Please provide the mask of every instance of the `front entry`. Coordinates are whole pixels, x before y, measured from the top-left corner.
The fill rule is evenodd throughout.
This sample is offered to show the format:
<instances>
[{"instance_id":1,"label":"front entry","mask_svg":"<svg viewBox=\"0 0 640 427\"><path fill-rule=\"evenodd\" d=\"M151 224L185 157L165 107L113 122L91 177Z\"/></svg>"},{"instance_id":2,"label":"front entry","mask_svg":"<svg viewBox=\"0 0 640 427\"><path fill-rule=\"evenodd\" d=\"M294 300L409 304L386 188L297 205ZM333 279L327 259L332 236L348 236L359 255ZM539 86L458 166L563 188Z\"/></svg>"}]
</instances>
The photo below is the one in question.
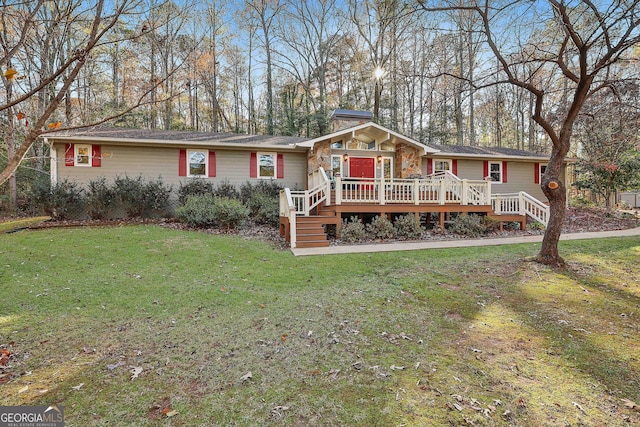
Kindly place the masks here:
<instances>
[{"instance_id":1,"label":"front entry","mask_svg":"<svg viewBox=\"0 0 640 427\"><path fill-rule=\"evenodd\" d=\"M375 158L371 158L349 157L349 176L353 178L375 178Z\"/></svg>"}]
</instances>

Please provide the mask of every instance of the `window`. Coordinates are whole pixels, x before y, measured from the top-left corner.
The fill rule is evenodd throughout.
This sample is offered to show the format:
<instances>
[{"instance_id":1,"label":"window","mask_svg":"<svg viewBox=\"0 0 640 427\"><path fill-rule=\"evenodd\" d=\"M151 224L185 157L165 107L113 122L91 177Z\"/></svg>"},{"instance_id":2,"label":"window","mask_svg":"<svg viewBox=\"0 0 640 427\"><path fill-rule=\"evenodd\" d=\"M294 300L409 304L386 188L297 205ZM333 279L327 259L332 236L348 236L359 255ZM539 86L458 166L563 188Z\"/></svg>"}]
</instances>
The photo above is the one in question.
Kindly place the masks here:
<instances>
[{"instance_id":1,"label":"window","mask_svg":"<svg viewBox=\"0 0 640 427\"><path fill-rule=\"evenodd\" d=\"M343 147L343 143L340 139L340 141L335 142L331 144L331 148L334 149L342 149Z\"/></svg>"},{"instance_id":2,"label":"window","mask_svg":"<svg viewBox=\"0 0 640 427\"><path fill-rule=\"evenodd\" d=\"M451 160L434 160L434 173L446 171L451 171Z\"/></svg>"},{"instance_id":3,"label":"window","mask_svg":"<svg viewBox=\"0 0 640 427\"><path fill-rule=\"evenodd\" d=\"M488 174L493 182L502 182L502 164L499 162L489 162L489 172Z\"/></svg>"},{"instance_id":4,"label":"window","mask_svg":"<svg viewBox=\"0 0 640 427\"><path fill-rule=\"evenodd\" d=\"M276 158L275 154L258 153L258 178L275 178L275 174Z\"/></svg>"},{"instance_id":5,"label":"window","mask_svg":"<svg viewBox=\"0 0 640 427\"><path fill-rule=\"evenodd\" d=\"M95 144L65 144L65 166L97 167L101 167L101 145Z\"/></svg>"},{"instance_id":6,"label":"window","mask_svg":"<svg viewBox=\"0 0 640 427\"><path fill-rule=\"evenodd\" d=\"M539 168L539 180L536 182L538 183L542 182L542 178L546 171L547 167L546 163L545 165L540 165Z\"/></svg>"},{"instance_id":7,"label":"window","mask_svg":"<svg viewBox=\"0 0 640 427\"><path fill-rule=\"evenodd\" d=\"M383 177L386 179L392 179L393 177L393 158L388 157L384 157L386 158L383 158Z\"/></svg>"},{"instance_id":8,"label":"window","mask_svg":"<svg viewBox=\"0 0 640 427\"><path fill-rule=\"evenodd\" d=\"M380 151L394 151L395 149L394 145L390 143L386 142L380 144Z\"/></svg>"},{"instance_id":9,"label":"window","mask_svg":"<svg viewBox=\"0 0 640 427\"><path fill-rule=\"evenodd\" d=\"M91 145L85 145L75 144L75 161L74 166L84 166L91 167Z\"/></svg>"},{"instance_id":10,"label":"window","mask_svg":"<svg viewBox=\"0 0 640 427\"><path fill-rule=\"evenodd\" d=\"M342 156L336 155L332 155L331 159L331 163L332 173L333 177L340 176L342 176Z\"/></svg>"},{"instance_id":11,"label":"window","mask_svg":"<svg viewBox=\"0 0 640 427\"><path fill-rule=\"evenodd\" d=\"M188 176L201 177L205 177L207 174L207 151L188 151Z\"/></svg>"}]
</instances>

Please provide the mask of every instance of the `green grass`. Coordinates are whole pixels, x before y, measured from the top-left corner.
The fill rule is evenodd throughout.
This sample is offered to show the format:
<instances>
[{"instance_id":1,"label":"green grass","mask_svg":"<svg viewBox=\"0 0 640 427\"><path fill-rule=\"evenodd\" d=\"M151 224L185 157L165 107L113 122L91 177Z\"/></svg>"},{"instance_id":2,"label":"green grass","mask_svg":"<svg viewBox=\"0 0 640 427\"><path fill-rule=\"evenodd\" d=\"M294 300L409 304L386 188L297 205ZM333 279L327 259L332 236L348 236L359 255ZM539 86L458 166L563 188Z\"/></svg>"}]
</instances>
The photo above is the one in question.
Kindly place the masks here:
<instances>
[{"instance_id":1,"label":"green grass","mask_svg":"<svg viewBox=\"0 0 640 427\"><path fill-rule=\"evenodd\" d=\"M0 369L0 405L58 403L64 405L67 425L188 426L278 425L367 426L516 425L531 426L598 425L625 426L640 423L639 413L624 407L622 398L640 401L640 241L636 238L565 242L560 250L569 264L566 270L555 270L524 260L537 252L538 244L514 246L296 258L265 243L234 236L220 236L171 230L155 226L131 226L112 228L49 229L0 236L0 348L13 352L9 365ZM136 379L130 372L135 366L143 369Z\"/></svg>"},{"instance_id":2,"label":"green grass","mask_svg":"<svg viewBox=\"0 0 640 427\"><path fill-rule=\"evenodd\" d=\"M14 220L5 221L0 223L0 233L6 233L18 230L32 226L51 219L52 217L44 216L42 217L33 217Z\"/></svg>"}]
</instances>

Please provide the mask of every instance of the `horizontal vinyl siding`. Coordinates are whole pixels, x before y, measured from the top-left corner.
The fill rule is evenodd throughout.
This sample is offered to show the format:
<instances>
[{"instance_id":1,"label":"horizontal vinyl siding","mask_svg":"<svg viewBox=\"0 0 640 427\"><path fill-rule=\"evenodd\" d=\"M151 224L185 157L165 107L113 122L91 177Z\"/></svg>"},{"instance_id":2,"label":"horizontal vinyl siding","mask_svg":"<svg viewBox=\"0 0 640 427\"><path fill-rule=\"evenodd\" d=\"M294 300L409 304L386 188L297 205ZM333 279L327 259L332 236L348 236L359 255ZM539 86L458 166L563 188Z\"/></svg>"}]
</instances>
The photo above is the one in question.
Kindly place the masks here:
<instances>
[{"instance_id":1,"label":"horizontal vinyl siding","mask_svg":"<svg viewBox=\"0 0 640 427\"><path fill-rule=\"evenodd\" d=\"M539 185L534 182L534 162L523 162L507 161L507 183L492 183L492 194L509 193L515 193L523 191L544 202L547 201ZM483 160L458 159L458 175L459 179L478 180L483 180ZM424 161L425 167L422 169L426 169L426 161Z\"/></svg>"},{"instance_id":2,"label":"horizontal vinyl siding","mask_svg":"<svg viewBox=\"0 0 640 427\"><path fill-rule=\"evenodd\" d=\"M108 182L113 182L116 177L128 176L134 178L140 175L147 179L154 180L160 177L165 184L173 185L174 191L178 189L182 183L191 178L178 176L179 148L113 146L106 144L101 144L102 157L101 167L97 168L73 166L65 166L64 161L65 144L56 144L55 149L57 154L58 180L69 179L83 185L99 177L105 177ZM237 151L216 149L216 178L203 178L215 184L227 181L232 184L238 186L248 181L257 182L257 179L249 177L250 151ZM286 187L303 189L306 182L306 153L284 153L284 179L276 180Z\"/></svg>"}]
</instances>

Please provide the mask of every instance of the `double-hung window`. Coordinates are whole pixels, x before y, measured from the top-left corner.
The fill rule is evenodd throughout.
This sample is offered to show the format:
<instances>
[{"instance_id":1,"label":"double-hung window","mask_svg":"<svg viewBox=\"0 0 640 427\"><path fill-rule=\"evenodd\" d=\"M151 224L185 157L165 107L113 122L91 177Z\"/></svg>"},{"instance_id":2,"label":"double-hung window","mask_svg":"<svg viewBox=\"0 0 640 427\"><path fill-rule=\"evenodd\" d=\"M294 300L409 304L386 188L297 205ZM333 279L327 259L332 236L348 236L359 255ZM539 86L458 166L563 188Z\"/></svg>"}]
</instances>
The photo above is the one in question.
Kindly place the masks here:
<instances>
[{"instance_id":1,"label":"double-hung window","mask_svg":"<svg viewBox=\"0 0 640 427\"><path fill-rule=\"evenodd\" d=\"M188 176L193 177L207 177L207 162L208 152L204 151L188 150Z\"/></svg>"},{"instance_id":2,"label":"double-hung window","mask_svg":"<svg viewBox=\"0 0 640 427\"><path fill-rule=\"evenodd\" d=\"M272 153L258 153L258 178L276 178L276 155Z\"/></svg>"},{"instance_id":3,"label":"double-hung window","mask_svg":"<svg viewBox=\"0 0 640 427\"><path fill-rule=\"evenodd\" d=\"M91 145L75 144L74 147L75 151L74 162L74 166L82 166L91 167Z\"/></svg>"}]
</instances>

